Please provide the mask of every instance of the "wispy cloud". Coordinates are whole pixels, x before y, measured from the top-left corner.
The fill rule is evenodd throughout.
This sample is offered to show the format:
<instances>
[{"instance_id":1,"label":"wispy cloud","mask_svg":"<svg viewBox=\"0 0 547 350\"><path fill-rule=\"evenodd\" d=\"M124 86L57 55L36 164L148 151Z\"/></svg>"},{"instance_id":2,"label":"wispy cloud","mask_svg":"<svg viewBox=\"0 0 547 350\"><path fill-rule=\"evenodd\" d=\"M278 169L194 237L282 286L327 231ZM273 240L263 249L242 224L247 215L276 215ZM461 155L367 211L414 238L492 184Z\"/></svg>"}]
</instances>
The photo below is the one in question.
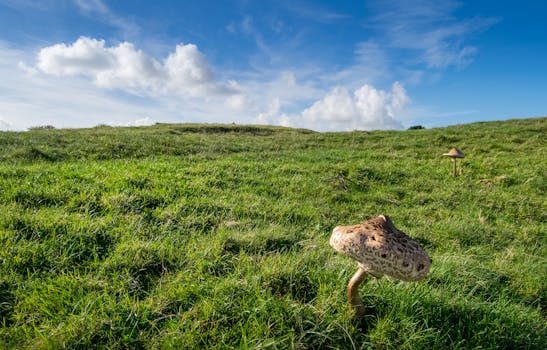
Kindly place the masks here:
<instances>
[{"instance_id":1,"label":"wispy cloud","mask_svg":"<svg viewBox=\"0 0 547 350\"><path fill-rule=\"evenodd\" d=\"M97 13L102 14L104 15L109 14L110 11L108 7L100 0L74 0L75 4L82 10L89 13Z\"/></svg>"},{"instance_id":2,"label":"wispy cloud","mask_svg":"<svg viewBox=\"0 0 547 350\"><path fill-rule=\"evenodd\" d=\"M461 6L458 2L450 0L386 0L371 3L370 8L374 14L366 24L384 38L386 50L396 49L409 50L405 56L413 55L415 60L408 60L409 65L423 64L429 69L440 69L452 66L462 68L471 63L478 49L469 43L472 37L494 25L500 19L491 17L476 17L459 20L452 14Z\"/></svg>"},{"instance_id":3,"label":"wispy cloud","mask_svg":"<svg viewBox=\"0 0 547 350\"><path fill-rule=\"evenodd\" d=\"M312 3L289 1L291 2L285 2L285 5L288 10L302 17L323 23L332 23L338 21L347 19L351 17L349 14L339 12L328 8L328 7L320 5L316 2Z\"/></svg>"},{"instance_id":4,"label":"wispy cloud","mask_svg":"<svg viewBox=\"0 0 547 350\"><path fill-rule=\"evenodd\" d=\"M358 43L355 48L353 58L353 62L349 65L334 71L329 71L324 76L325 80L331 84L346 86L352 88L356 88L364 84L375 84L393 79L392 63L387 51L377 42L372 39L371 40Z\"/></svg>"},{"instance_id":5,"label":"wispy cloud","mask_svg":"<svg viewBox=\"0 0 547 350\"><path fill-rule=\"evenodd\" d=\"M136 39L141 32L140 27L133 21L117 14L113 11L101 0L72 0L81 13L89 17L103 22L119 30L124 39Z\"/></svg>"}]
</instances>

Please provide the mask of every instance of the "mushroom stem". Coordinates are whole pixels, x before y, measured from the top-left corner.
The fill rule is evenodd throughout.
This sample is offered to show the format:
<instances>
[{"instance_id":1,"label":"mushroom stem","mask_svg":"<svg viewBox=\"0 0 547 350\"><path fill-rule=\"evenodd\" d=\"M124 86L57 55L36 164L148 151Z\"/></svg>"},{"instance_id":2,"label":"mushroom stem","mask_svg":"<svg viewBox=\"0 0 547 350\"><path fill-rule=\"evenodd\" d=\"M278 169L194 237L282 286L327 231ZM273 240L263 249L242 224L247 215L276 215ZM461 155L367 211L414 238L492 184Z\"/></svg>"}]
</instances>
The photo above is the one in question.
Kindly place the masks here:
<instances>
[{"instance_id":1,"label":"mushroom stem","mask_svg":"<svg viewBox=\"0 0 547 350\"><path fill-rule=\"evenodd\" d=\"M453 172L453 176L456 177L457 175L457 158L453 158L454 165Z\"/></svg>"},{"instance_id":2,"label":"mushroom stem","mask_svg":"<svg viewBox=\"0 0 547 350\"><path fill-rule=\"evenodd\" d=\"M361 316L365 314L365 308L361 298L359 294L358 289L359 285L363 282L368 275L367 271L360 267L354 275L353 275L348 284L347 291L348 299L351 307L355 312L356 316Z\"/></svg>"}]
</instances>

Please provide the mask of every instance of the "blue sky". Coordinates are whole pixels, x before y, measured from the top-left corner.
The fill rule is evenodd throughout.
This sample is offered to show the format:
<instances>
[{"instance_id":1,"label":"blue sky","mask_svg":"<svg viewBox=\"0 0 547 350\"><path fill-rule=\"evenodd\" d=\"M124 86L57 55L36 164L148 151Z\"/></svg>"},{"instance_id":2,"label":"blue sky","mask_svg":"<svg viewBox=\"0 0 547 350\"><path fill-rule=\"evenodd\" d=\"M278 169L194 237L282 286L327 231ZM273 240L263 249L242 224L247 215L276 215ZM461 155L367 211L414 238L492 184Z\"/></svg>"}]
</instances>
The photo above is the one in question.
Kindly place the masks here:
<instances>
[{"instance_id":1,"label":"blue sky","mask_svg":"<svg viewBox=\"0 0 547 350\"><path fill-rule=\"evenodd\" d=\"M547 15L547 1L364 0L360 1L236 0L199 1L91 0L0 0L0 130L23 130L32 126L51 124L57 127L91 127L99 124L122 125L144 125L159 122L188 122L274 124L324 131L403 129L413 125L432 127L471 122L547 115L547 27L543 22Z\"/></svg>"}]
</instances>

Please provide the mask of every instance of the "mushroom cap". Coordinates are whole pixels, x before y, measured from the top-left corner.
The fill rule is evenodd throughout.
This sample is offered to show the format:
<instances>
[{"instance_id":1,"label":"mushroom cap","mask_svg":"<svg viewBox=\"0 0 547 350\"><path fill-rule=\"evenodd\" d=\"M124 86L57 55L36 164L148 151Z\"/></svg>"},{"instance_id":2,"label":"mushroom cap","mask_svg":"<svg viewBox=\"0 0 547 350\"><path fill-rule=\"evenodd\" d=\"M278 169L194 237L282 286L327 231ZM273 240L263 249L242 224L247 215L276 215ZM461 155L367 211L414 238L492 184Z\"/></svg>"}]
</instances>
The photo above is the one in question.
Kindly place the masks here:
<instances>
[{"instance_id":1,"label":"mushroom cap","mask_svg":"<svg viewBox=\"0 0 547 350\"><path fill-rule=\"evenodd\" d=\"M446 156L454 158L463 158L465 157L464 153L459 150L456 148L452 148L448 153L444 153L443 156Z\"/></svg>"},{"instance_id":2,"label":"mushroom cap","mask_svg":"<svg viewBox=\"0 0 547 350\"><path fill-rule=\"evenodd\" d=\"M388 216L380 215L361 224L350 226L338 226L334 228L329 243L338 252L355 260L361 268L376 277L387 276L406 281L417 281L426 277L430 268L431 260L426 252L418 243L396 228Z\"/></svg>"}]
</instances>

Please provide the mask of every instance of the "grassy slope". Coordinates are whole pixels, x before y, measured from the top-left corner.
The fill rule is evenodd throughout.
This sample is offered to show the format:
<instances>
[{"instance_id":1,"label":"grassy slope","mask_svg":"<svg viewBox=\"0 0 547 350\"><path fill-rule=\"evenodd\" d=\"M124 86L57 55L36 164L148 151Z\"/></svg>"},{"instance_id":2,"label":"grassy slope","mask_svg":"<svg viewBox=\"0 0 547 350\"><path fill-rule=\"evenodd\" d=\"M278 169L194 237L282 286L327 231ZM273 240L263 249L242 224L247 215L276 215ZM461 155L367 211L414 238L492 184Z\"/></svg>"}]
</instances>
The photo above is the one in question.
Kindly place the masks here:
<instances>
[{"instance_id":1,"label":"grassy slope","mask_svg":"<svg viewBox=\"0 0 547 350\"><path fill-rule=\"evenodd\" d=\"M21 133L0 132L0 322L0 341L7 347L25 348L98 347L119 348L181 347L330 348L406 348L419 349L472 348L543 348L546 342L546 162L545 141L547 118L453 126L440 129L388 132L314 133L310 131L267 127L208 125L158 125L140 128L98 128L82 130L38 130ZM335 225L356 223L382 213L390 215L398 227L422 243L434 260L429 279L420 283L400 283L385 279L368 281L360 289L369 312L363 320L352 319L345 300L345 285L356 267L350 260L336 254L328 245L329 232ZM451 161L439 156L455 145L466 153L461 176L451 178Z\"/></svg>"}]
</instances>

